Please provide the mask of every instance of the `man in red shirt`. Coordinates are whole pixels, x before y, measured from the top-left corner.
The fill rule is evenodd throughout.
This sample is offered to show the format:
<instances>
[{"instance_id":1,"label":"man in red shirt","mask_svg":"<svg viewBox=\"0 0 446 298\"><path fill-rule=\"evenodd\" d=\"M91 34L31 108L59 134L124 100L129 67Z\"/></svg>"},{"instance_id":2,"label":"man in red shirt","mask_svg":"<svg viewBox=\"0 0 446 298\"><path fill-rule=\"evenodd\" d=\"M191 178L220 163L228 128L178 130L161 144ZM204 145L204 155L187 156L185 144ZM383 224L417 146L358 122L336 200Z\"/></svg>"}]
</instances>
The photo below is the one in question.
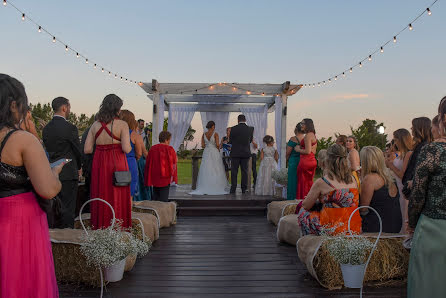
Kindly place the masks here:
<instances>
[{"instance_id":1,"label":"man in red shirt","mask_svg":"<svg viewBox=\"0 0 446 298\"><path fill-rule=\"evenodd\" d=\"M153 186L153 200L160 201L168 201L170 183L173 181L178 184L177 173L177 158L175 150L170 145L171 133L167 131L162 131L159 135L159 144L152 146L148 153L146 161L144 180L146 186Z\"/></svg>"}]
</instances>

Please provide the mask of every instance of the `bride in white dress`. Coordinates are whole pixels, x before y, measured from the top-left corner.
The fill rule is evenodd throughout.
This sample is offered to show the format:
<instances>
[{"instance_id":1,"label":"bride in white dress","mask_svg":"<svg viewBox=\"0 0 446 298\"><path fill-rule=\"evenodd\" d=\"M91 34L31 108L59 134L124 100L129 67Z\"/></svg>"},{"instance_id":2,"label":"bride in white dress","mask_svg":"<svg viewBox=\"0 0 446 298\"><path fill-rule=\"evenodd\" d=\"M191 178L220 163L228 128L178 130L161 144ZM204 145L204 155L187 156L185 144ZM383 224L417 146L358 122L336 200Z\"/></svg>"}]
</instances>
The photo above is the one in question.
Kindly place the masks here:
<instances>
[{"instance_id":1,"label":"bride in white dress","mask_svg":"<svg viewBox=\"0 0 446 298\"><path fill-rule=\"evenodd\" d=\"M209 121L206 127L208 131L202 135L202 145L204 148L201 165L199 171L196 190L189 193L193 195L221 195L229 193L229 188L221 155L219 149L219 137L215 130L215 124L213 121Z\"/></svg>"}]
</instances>

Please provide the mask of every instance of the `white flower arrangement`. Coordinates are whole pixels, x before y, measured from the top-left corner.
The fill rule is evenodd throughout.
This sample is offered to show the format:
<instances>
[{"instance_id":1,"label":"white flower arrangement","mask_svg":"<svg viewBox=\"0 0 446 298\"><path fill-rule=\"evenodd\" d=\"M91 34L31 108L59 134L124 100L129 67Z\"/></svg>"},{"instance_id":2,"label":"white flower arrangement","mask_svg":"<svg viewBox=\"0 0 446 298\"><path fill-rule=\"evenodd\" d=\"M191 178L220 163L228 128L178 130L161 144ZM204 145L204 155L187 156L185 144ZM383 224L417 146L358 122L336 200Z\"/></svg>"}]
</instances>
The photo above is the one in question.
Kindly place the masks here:
<instances>
[{"instance_id":1,"label":"white flower arrangement","mask_svg":"<svg viewBox=\"0 0 446 298\"><path fill-rule=\"evenodd\" d=\"M288 170L287 168L283 168L280 170L273 170L272 173L272 177L276 182L278 184L285 185L283 186L287 185L288 179Z\"/></svg>"},{"instance_id":2,"label":"white flower arrangement","mask_svg":"<svg viewBox=\"0 0 446 298\"><path fill-rule=\"evenodd\" d=\"M371 249L373 248L374 244L365 237L361 235L348 235L344 234L339 234L335 236L327 237L325 241L326 248L330 254L338 263L343 264L360 265L365 263L369 254Z\"/></svg>"},{"instance_id":3,"label":"white flower arrangement","mask_svg":"<svg viewBox=\"0 0 446 298\"><path fill-rule=\"evenodd\" d=\"M141 257L147 254L151 245L150 240L143 241L138 239L131 233L122 231L121 225L118 221L114 228L109 227L104 229L93 230L89 230L87 235L83 236L84 241L80 249L83 254L86 258L88 264L103 267L109 266L125 258L129 255L135 255Z\"/></svg>"}]
</instances>

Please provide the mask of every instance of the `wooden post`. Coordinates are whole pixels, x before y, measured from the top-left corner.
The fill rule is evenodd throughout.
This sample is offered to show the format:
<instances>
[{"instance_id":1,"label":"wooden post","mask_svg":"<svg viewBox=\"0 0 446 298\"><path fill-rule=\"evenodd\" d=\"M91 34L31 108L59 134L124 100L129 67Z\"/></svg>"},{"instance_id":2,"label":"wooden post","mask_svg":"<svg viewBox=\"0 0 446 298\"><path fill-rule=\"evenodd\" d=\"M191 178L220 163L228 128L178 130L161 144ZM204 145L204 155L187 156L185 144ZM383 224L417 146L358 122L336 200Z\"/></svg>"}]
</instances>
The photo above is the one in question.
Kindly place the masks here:
<instances>
[{"instance_id":1,"label":"wooden post","mask_svg":"<svg viewBox=\"0 0 446 298\"><path fill-rule=\"evenodd\" d=\"M199 169L198 162L201 157L197 157L196 156L192 157L192 190L195 190L197 186L197 181Z\"/></svg>"},{"instance_id":2,"label":"wooden post","mask_svg":"<svg viewBox=\"0 0 446 298\"><path fill-rule=\"evenodd\" d=\"M252 157L249 158L248 167L248 176L247 191L250 192L252 191Z\"/></svg>"},{"instance_id":3,"label":"wooden post","mask_svg":"<svg viewBox=\"0 0 446 298\"><path fill-rule=\"evenodd\" d=\"M286 94L282 94L281 98L282 100L282 107L281 128L281 135L282 139L281 140L277 140L277 142L281 142L280 163L280 168L286 168L286 151L287 137L286 133L287 117L287 98L288 96Z\"/></svg>"}]
</instances>

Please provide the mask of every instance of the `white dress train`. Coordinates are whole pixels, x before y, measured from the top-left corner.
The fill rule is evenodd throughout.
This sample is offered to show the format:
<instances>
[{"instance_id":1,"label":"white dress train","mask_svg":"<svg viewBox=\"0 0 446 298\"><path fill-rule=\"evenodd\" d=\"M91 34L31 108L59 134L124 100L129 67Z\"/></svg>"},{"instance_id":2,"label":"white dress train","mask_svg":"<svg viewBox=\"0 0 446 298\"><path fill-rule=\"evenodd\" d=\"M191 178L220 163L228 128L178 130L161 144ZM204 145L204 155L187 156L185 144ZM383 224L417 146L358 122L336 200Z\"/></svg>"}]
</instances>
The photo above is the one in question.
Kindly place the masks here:
<instances>
[{"instance_id":1,"label":"white dress train","mask_svg":"<svg viewBox=\"0 0 446 298\"><path fill-rule=\"evenodd\" d=\"M209 141L206 136L204 134L205 148L203 152L201 165L199 171L196 190L189 193L195 195L223 195L229 193L229 185L227 180L223 163L222 157L219 151L216 146L214 134L213 133Z\"/></svg>"},{"instance_id":2,"label":"white dress train","mask_svg":"<svg viewBox=\"0 0 446 298\"><path fill-rule=\"evenodd\" d=\"M277 169L277 163L274 157L276 149L273 147L266 146L263 150L264 156L259 168L255 188L255 195L274 195L274 187L275 183L272 178L272 171Z\"/></svg>"}]
</instances>

